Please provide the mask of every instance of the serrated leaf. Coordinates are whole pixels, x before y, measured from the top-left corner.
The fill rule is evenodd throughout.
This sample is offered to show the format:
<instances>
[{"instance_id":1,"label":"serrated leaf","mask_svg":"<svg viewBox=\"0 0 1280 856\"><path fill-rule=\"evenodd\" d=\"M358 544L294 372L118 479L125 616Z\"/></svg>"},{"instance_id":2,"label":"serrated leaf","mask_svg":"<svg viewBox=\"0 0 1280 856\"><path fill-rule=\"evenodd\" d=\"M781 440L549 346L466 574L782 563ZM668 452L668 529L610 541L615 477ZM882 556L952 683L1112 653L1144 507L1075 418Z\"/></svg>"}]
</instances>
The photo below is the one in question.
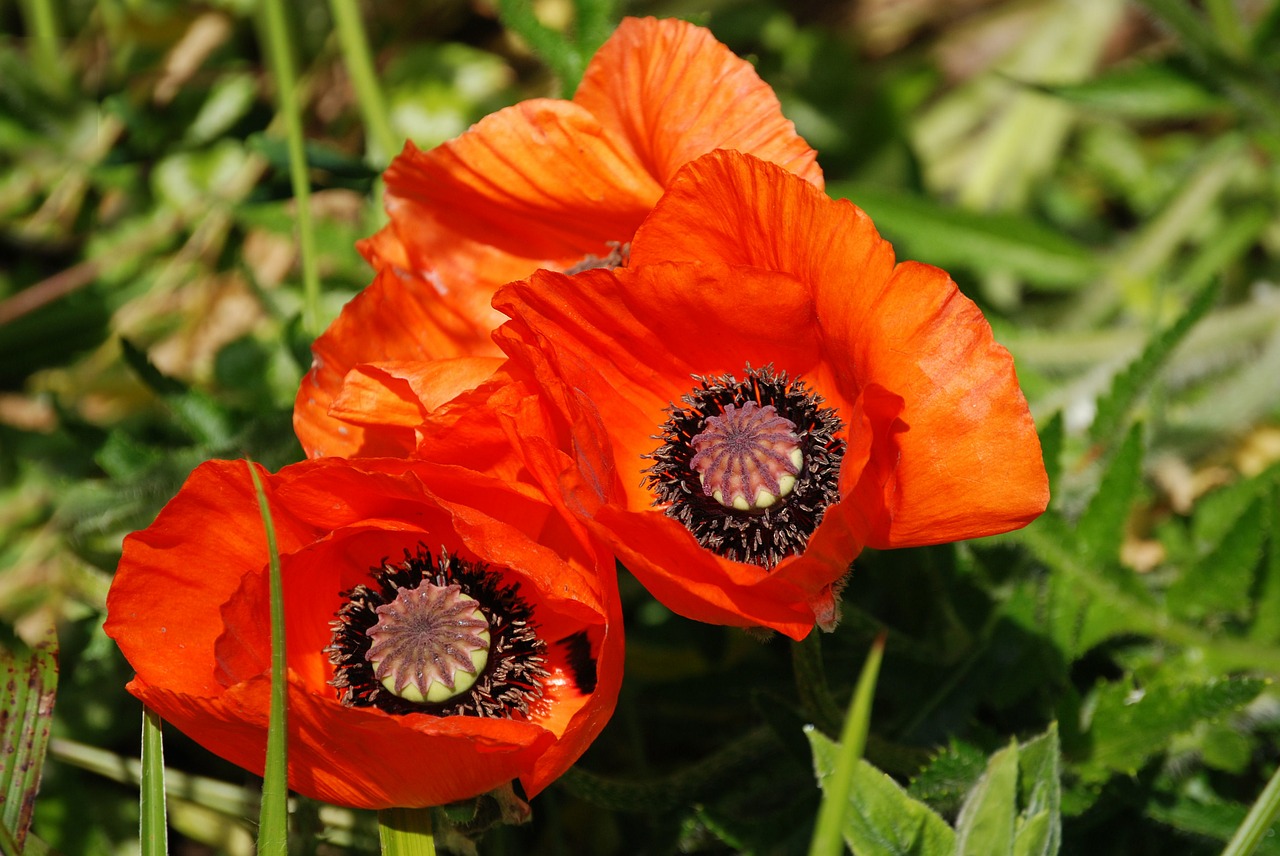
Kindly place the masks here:
<instances>
[{"instance_id":1,"label":"serrated leaf","mask_svg":"<svg viewBox=\"0 0 1280 856\"><path fill-rule=\"evenodd\" d=\"M1077 773L1086 784L1103 782L1114 773L1132 775L1153 756L1165 750L1172 738L1189 730L1201 721L1211 721L1239 710L1257 696L1267 684L1264 680L1250 678L1230 678L1183 684L1164 683L1142 688L1136 687L1130 677L1120 681L1098 686L1085 709L1088 721L1089 757L1077 765Z\"/></svg>"},{"instance_id":2,"label":"serrated leaf","mask_svg":"<svg viewBox=\"0 0 1280 856\"><path fill-rule=\"evenodd\" d=\"M1241 480L1203 496L1196 503L1192 523L1194 547L1203 554L1219 546L1228 532L1256 498L1270 489L1280 478L1280 463L1275 463L1254 477Z\"/></svg>"},{"instance_id":3,"label":"serrated leaf","mask_svg":"<svg viewBox=\"0 0 1280 856\"><path fill-rule=\"evenodd\" d=\"M881 772L864 760L860 760L855 768L853 785L850 795L850 809L845 813L844 838L849 847L860 856L953 856L956 835L943 819L922 803L913 799L889 776ZM813 728L808 733L820 784L834 769L839 749L837 744Z\"/></svg>"},{"instance_id":4,"label":"serrated leaf","mask_svg":"<svg viewBox=\"0 0 1280 856\"><path fill-rule=\"evenodd\" d=\"M1081 83L1035 86L1039 90L1088 109L1138 120L1186 119L1224 109L1229 103L1178 68L1167 64L1143 63L1115 71Z\"/></svg>"},{"instance_id":5,"label":"serrated leaf","mask_svg":"<svg viewBox=\"0 0 1280 856\"><path fill-rule=\"evenodd\" d=\"M1253 623L1249 630L1249 636L1253 639L1265 642L1280 642L1280 487L1274 487L1263 502L1268 514L1269 547L1262 577Z\"/></svg>"},{"instance_id":6,"label":"serrated leaf","mask_svg":"<svg viewBox=\"0 0 1280 856\"><path fill-rule=\"evenodd\" d=\"M1143 452L1142 425L1136 423L1130 429L1110 462L1095 494L1078 521L1077 532L1080 544L1087 558L1097 567L1116 564L1129 515L1141 481Z\"/></svg>"},{"instance_id":7,"label":"serrated leaf","mask_svg":"<svg viewBox=\"0 0 1280 856\"><path fill-rule=\"evenodd\" d=\"M1201 318L1209 311L1217 296L1217 286L1211 286L1198 293L1186 310L1175 322L1149 342L1141 355L1114 379L1109 393L1098 401L1097 413L1089 431L1090 440L1095 443L1105 444L1120 431L1137 401L1145 392L1173 350Z\"/></svg>"},{"instance_id":8,"label":"serrated leaf","mask_svg":"<svg viewBox=\"0 0 1280 856\"><path fill-rule=\"evenodd\" d=\"M985 272L1011 273L1031 283L1047 287L1072 288L1092 280L1101 270L1095 253L1057 232L1020 216L986 214L943 205L930 199L884 188L836 182L826 187L833 198L846 198L865 210L874 220L878 228L900 248L901 255L944 267L959 266Z\"/></svg>"},{"instance_id":9,"label":"serrated leaf","mask_svg":"<svg viewBox=\"0 0 1280 856\"><path fill-rule=\"evenodd\" d=\"M960 856L1000 856L1012 854L1017 806L1018 751L1016 744L999 751L990 758L985 772L969 793L961 809L956 826L956 853Z\"/></svg>"},{"instance_id":10,"label":"serrated leaf","mask_svg":"<svg viewBox=\"0 0 1280 856\"><path fill-rule=\"evenodd\" d=\"M983 773L986 763L986 754L976 746L953 738L949 746L937 754L923 770L912 779L908 788L908 793L930 805L942 814L950 814L958 810L965 796Z\"/></svg>"},{"instance_id":11,"label":"serrated leaf","mask_svg":"<svg viewBox=\"0 0 1280 856\"><path fill-rule=\"evenodd\" d=\"M51 643L32 649L6 632L0 639L0 686L5 694L4 703L0 705L0 823L21 851L31 822L35 799L39 788L52 719L57 682L56 644Z\"/></svg>"},{"instance_id":12,"label":"serrated leaf","mask_svg":"<svg viewBox=\"0 0 1280 856\"><path fill-rule=\"evenodd\" d=\"M1185 618L1200 618L1212 613L1225 613L1240 617L1250 608L1250 596L1263 546L1267 537L1268 516L1264 512L1261 500L1255 500L1237 520L1215 549L1191 566L1170 587L1166 596L1169 610L1177 616Z\"/></svg>"}]
</instances>

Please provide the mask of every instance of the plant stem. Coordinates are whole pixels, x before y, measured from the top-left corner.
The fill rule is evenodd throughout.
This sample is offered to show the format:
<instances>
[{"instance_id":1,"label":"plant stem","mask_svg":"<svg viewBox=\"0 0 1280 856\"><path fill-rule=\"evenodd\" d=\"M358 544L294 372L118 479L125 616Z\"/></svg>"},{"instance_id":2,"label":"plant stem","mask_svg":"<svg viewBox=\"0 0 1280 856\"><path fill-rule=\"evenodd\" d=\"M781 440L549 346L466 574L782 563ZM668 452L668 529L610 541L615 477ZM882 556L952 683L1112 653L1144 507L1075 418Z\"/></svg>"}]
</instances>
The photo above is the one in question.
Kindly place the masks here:
<instances>
[{"instance_id":1,"label":"plant stem","mask_svg":"<svg viewBox=\"0 0 1280 856\"><path fill-rule=\"evenodd\" d=\"M820 634L816 630L800 641L791 643L792 663L797 691L802 705L820 731L834 738L838 733L844 716L830 689L822 659Z\"/></svg>"},{"instance_id":2,"label":"plant stem","mask_svg":"<svg viewBox=\"0 0 1280 856\"><path fill-rule=\"evenodd\" d=\"M296 208L296 218L304 287L303 326L313 337L321 331L319 305L320 292L310 198L310 189L295 68L285 18L283 0L264 0L262 15L265 48L275 83L280 112L286 126L292 187Z\"/></svg>"},{"instance_id":3,"label":"plant stem","mask_svg":"<svg viewBox=\"0 0 1280 856\"><path fill-rule=\"evenodd\" d=\"M367 34L355 0L330 0L338 36L347 70L356 93L357 100L368 135L366 159L373 166L384 168L400 146L389 122L384 96L378 83L368 43Z\"/></svg>"},{"instance_id":4,"label":"plant stem","mask_svg":"<svg viewBox=\"0 0 1280 856\"><path fill-rule=\"evenodd\" d=\"M408 808L381 809L378 813L379 837L383 856L435 856L436 851L431 808L412 809Z\"/></svg>"},{"instance_id":5,"label":"plant stem","mask_svg":"<svg viewBox=\"0 0 1280 856\"><path fill-rule=\"evenodd\" d=\"M1247 856L1254 853L1264 837L1266 836L1280 811L1280 768L1270 778L1263 792L1251 807L1244 820L1223 851L1221 856Z\"/></svg>"}]
</instances>

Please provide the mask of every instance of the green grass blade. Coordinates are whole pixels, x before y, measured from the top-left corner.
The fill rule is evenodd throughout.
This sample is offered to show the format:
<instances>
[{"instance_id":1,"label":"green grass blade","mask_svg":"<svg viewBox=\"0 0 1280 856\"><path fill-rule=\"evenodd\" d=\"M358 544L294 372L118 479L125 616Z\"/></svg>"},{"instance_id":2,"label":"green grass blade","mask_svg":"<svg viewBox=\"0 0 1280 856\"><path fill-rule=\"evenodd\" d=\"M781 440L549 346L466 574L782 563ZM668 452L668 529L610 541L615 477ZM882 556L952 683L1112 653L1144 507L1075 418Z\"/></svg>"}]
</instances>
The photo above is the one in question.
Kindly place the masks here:
<instances>
[{"instance_id":1,"label":"green grass blade","mask_svg":"<svg viewBox=\"0 0 1280 856\"><path fill-rule=\"evenodd\" d=\"M535 15L530 0L499 0L498 5L499 16L504 26L526 41L535 54L547 64L560 81L562 93L568 98L575 91L584 71L584 64L579 53L564 35L542 23Z\"/></svg>"},{"instance_id":2,"label":"green grass blade","mask_svg":"<svg viewBox=\"0 0 1280 856\"><path fill-rule=\"evenodd\" d=\"M399 150L401 141L396 138L389 121L384 97L376 76L364 25L354 0L329 0L347 71L356 94L356 98L369 138L366 160L379 168L384 167Z\"/></svg>"},{"instance_id":3,"label":"green grass blade","mask_svg":"<svg viewBox=\"0 0 1280 856\"><path fill-rule=\"evenodd\" d=\"M1262 793L1250 809L1244 820L1223 851L1222 856L1247 856L1254 853L1261 842L1267 835L1280 812L1280 768L1272 776Z\"/></svg>"},{"instance_id":4,"label":"green grass blade","mask_svg":"<svg viewBox=\"0 0 1280 856\"><path fill-rule=\"evenodd\" d=\"M286 21L283 0L264 0L262 8L262 27L264 46L271 68L281 115L285 123L290 155L290 174L296 209L296 218L304 288L303 325L311 336L318 335L322 327L319 307L320 293L315 240L310 201L310 187L296 74Z\"/></svg>"},{"instance_id":5,"label":"green grass blade","mask_svg":"<svg viewBox=\"0 0 1280 856\"><path fill-rule=\"evenodd\" d=\"M56 644L42 645L32 649L15 637L10 636L7 630L0 638L0 687L4 687L3 703L0 707L0 825L20 851L26 837L39 787L50 730L57 682Z\"/></svg>"},{"instance_id":6,"label":"green grass blade","mask_svg":"<svg viewBox=\"0 0 1280 856\"><path fill-rule=\"evenodd\" d=\"M849 795L856 767L862 756L870 723L871 705L885 644L885 635L882 631L873 644L857 684L841 736L840 751L836 767L826 785L809 851L810 856L833 856L844 852L843 827L844 814L849 804Z\"/></svg>"},{"instance_id":7,"label":"green grass blade","mask_svg":"<svg viewBox=\"0 0 1280 856\"><path fill-rule=\"evenodd\" d=\"M284 609L282 577L275 531L267 498L256 466L246 461L253 481L266 534L270 565L270 595L272 651L272 691L258 843L258 854L287 854L288 789L287 776L287 686L286 682Z\"/></svg>"},{"instance_id":8,"label":"green grass blade","mask_svg":"<svg viewBox=\"0 0 1280 856\"><path fill-rule=\"evenodd\" d=\"M406 808L395 808L379 811L378 816L380 844L383 856L435 856L436 851L431 808L412 809Z\"/></svg>"},{"instance_id":9,"label":"green grass blade","mask_svg":"<svg viewBox=\"0 0 1280 856\"><path fill-rule=\"evenodd\" d=\"M167 853L167 816L161 719L158 714L148 708L144 708L141 757L140 849L143 856L162 856Z\"/></svg>"}]
</instances>

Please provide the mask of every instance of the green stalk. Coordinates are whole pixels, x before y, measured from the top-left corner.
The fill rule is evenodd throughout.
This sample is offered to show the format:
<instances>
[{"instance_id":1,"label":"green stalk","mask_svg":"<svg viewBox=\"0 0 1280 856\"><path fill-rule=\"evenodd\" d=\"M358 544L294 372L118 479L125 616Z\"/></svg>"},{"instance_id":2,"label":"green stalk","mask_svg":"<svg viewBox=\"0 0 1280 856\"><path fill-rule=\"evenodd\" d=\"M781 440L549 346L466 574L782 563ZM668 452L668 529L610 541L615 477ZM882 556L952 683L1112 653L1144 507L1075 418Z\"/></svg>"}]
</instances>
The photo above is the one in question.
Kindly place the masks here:
<instances>
[{"instance_id":1,"label":"green stalk","mask_svg":"<svg viewBox=\"0 0 1280 856\"><path fill-rule=\"evenodd\" d=\"M843 713L833 698L822 661L820 632L814 630L803 640L791 644L793 670L798 694L802 705L820 731L834 738L840 728Z\"/></svg>"},{"instance_id":2,"label":"green stalk","mask_svg":"<svg viewBox=\"0 0 1280 856\"><path fill-rule=\"evenodd\" d=\"M314 233L310 203L310 189L295 68L285 17L283 0L263 0L262 26L266 51L276 87L280 113L286 125L291 180L296 209L296 217L304 287L303 326L310 335L317 336L321 330L319 303L320 293Z\"/></svg>"},{"instance_id":3,"label":"green stalk","mask_svg":"<svg viewBox=\"0 0 1280 856\"><path fill-rule=\"evenodd\" d=\"M377 80L368 44L367 34L354 0L331 0L331 6L345 63L354 88L368 136L366 159L370 164L379 168L384 168L398 150L398 141L390 125L383 94Z\"/></svg>"},{"instance_id":4,"label":"green stalk","mask_svg":"<svg viewBox=\"0 0 1280 856\"><path fill-rule=\"evenodd\" d=\"M144 708L141 755L140 850L142 856L164 856L167 852L167 825L165 779L161 722L160 716L148 708Z\"/></svg>"},{"instance_id":5,"label":"green stalk","mask_svg":"<svg viewBox=\"0 0 1280 856\"><path fill-rule=\"evenodd\" d=\"M283 583L277 541L268 500L255 465L246 460L254 486L265 531L270 563L270 600L272 656L271 699L257 853L287 856L288 792L287 773L287 694Z\"/></svg>"},{"instance_id":6,"label":"green stalk","mask_svg":"<svg viewBox=\"0 0 1280 856\"><path fill-rule=\"evenodd\" d=\"M1234 0L1206 0L1205 5L1220 45L1229 56L1239 59L1248 51L1249 40Z\"/></svg>"},{"instance_id":7,"label":"green stalk","mask_svg":"<svg viewBox=\"0 0 1280 856\"><path fill-rule=\"evenodd\" d=\"M808 856L836 856L845 852L843 837L844 815L848 807L854 772L864 752L870 723L871 707L887 635L882 631L873 643L857 685L840 739L839 756L834 770L825 785L814 834Z\"/></svg>"},{"instance_id":8,"label":"green stalk","mask_svg":"<svg viewBox=\"0 0 1280 856\"><path fill-rule=\"evenodd\" d=\"M1251 807L1246 817L1223 851L1222 856L1247 856L1254 853L1262 840L1266 836L1280 811L1280 769L1276 770L1256 802Z\"/></svg>"},{"instance_id":9,"label":"green stalk","mask_svg":"<svg viewBox=\"0 0 1280 856\"><path fill-rule=\"evenodd\" d=\"M61 39L55 6L53 0L25 0L21 4L24 25L31 38L30 54L33 65L40 70L42 78L47 81L61 94L66 88L67 76L60 46Z\"/></svg>"},{"instance_id":10,"label":"green stalk","mask_svg":"<svg viewBox=\"0 0 1280 856\"><path fill-rule=\"evenodd\" d=\"M435 856L436 851L431 808L411 809L407 808L380 809L378 816L380 845L383 856Z\"/></svg>"}]
</instances>

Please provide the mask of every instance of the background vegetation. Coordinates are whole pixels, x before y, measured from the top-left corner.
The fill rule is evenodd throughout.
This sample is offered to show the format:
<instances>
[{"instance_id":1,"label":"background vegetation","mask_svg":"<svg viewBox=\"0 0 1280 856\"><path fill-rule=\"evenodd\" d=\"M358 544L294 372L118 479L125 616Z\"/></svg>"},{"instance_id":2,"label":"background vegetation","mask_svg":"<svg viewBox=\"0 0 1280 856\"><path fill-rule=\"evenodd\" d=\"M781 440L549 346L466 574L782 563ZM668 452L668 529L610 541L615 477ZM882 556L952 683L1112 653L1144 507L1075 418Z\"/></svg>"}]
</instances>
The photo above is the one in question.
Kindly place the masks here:
<instances>
[{"instance_id":1,"label":"background vegetation","mask_svg":"<svg viewBox=\"0 0 1280 856\"><path fill-rule=\"evenodd\" d=\"M837 633L796 646L673 617L624 575L628 625L627 675L617 716L574 773L536 800L530 825L489 830L482 854L805 852L820 797L813 778L875 635L888 629L866 758L908 789L862 778L853 799L902 823L899 851L949 833L924 807L964 831L983 819L971 790L1004 787L1019 830L1044 822L1043 851L1077 854L1221 853L1280 760L1280 421L1280 4L1272 0L1016 0L808 2L656 0L613 8L565 0L511 3L504 20L483 0L367 3L361 11L384 103L353 75L351 29L324 0L290 3L285 24L298 69L320 297L310 318L293 231L299 219L265 18L253 0L27 0L0 3L0 401L0 620L8 648L57 643L59 674L4 704L54 705L32 836L65 854L129 853L137 850L140 707L123 689L131 671L101 629L106 593L124 534L147 525L200 460L247 455L274 468L301 458L289 417L311 338L372 275L352 246L380 224L377 175L406 136L428 148L516 99L565 93L618 14L680 16L703 24L757 67L820 156L831 193L862 205L903 256L946 266L1012 352L1041 431L1055 493L1050 513L1024 532L988 541L862 556L853 568ZM174 852L251 853L258 782L166 730ZM293 845L301 852L368 852L376 847L371 817L297 801ZM1 809L10 830L26 817L12 798ZM1280 853L1280 838L1263 836L1258 853ZM0 786L24 786L11 762Z\"/></svg>"}]
</instances>

